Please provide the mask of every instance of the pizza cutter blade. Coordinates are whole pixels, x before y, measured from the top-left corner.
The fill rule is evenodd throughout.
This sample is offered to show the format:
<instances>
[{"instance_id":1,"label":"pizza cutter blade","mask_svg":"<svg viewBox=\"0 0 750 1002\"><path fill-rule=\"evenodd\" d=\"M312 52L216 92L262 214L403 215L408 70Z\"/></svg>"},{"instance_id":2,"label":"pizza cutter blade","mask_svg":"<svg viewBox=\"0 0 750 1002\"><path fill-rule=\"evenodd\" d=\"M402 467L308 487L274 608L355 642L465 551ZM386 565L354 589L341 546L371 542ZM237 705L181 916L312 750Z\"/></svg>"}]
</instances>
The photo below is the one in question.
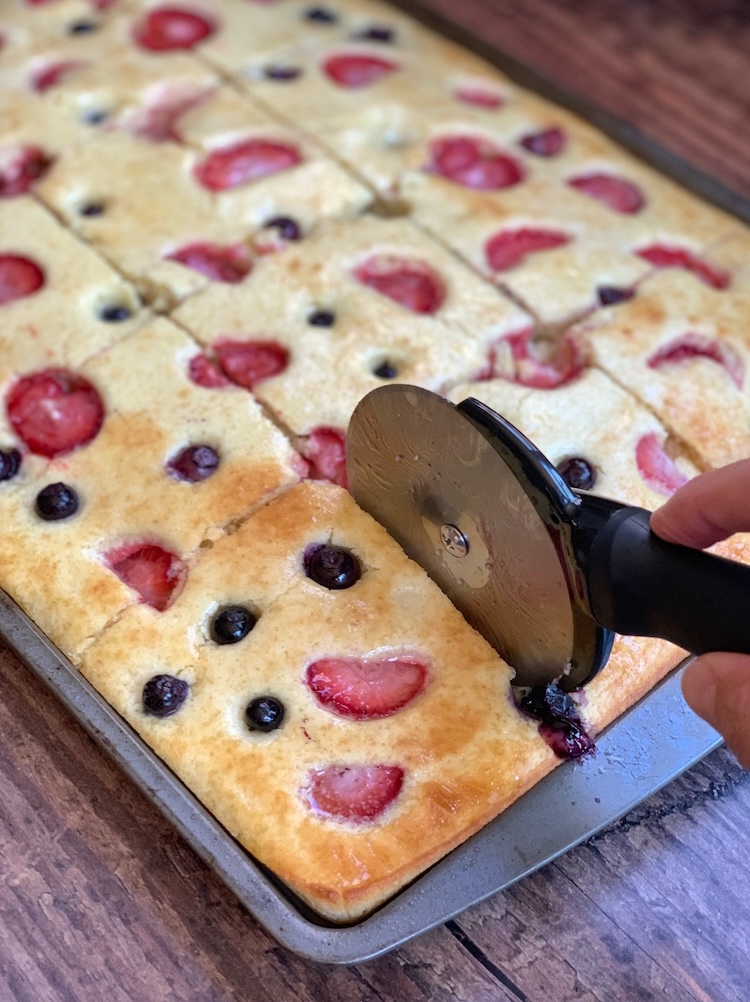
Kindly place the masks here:
<instances>
[{"instance_id":1,"label":"pizza cutter blade","mask_svg":"<svg viewBox=\"0 0 750 1002\"><path fill-rule=\"evenodd\" d=\"M717 649L750 653L750 620L745 613L750 599L750 567L665 542L650 533L648 511L571 490L544 455L516 428L481 402L470 398L457 405L425 389L395 383L372 391L357 406L347 436L347 468L351 493L360 506L373 515L434 580L468 620L516 671L515 684L534 687L556 681L567 690L582 686L602 668L609 657L615 632L667 638L695 654Z\"/></svg>"}]
</instances>

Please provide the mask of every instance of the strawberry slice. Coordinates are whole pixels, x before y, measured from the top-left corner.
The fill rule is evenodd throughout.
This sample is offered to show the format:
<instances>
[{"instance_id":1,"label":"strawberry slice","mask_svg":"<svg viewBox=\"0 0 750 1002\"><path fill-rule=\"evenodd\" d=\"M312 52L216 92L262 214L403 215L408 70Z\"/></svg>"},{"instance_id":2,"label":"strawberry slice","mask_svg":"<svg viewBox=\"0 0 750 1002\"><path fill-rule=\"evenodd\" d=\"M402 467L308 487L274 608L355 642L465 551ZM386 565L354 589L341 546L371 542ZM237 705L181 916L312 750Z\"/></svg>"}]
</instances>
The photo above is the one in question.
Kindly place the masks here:
<instances>
[{"instance_id":1,"label":"strawberry slice","mask_svg":"<svg viewBox=\"0 0 750 1002\"><path fill-rule=\"evenodd\" d=\"M31 73L30 80L30 85L36 91L41 93L46 91L60 83L64 77L88 64L79 60L61 60L56 62L46 63Z\"/></svg>"},{"instance_id":2,"label":"strawberry slice","mask_svg":"<svg viewBox=\"0 0 750 1002\"><path fill-rule=\"evenodd\" d=\"M219 388L232 385L231 381L221 372L217 362L204 354L200 354L190 359L188 370L189 379L197 385L207 388Z\"/></svg>"},{"instance_id":3,"label":"strawberry slice","mask_svg":"<svg viewBox=\"0 0 750 1002\"><path fill-rule=\"evenodd\" d=\"M224 246L205 242L197 242L183 247L165 255L165 259L177 262L195 270L214 281L234 284L239 282L249 274L252 268L252 258L245 244L228 245Z\"/></svg>"},{"instance_id":4,"label":"strawberry slice","mask_svg":"<svg viewBox=\"0 0 750 1002\"><path fill-rule=\"evenodd\" d=\"M181 117L205 102L213 92L213 88L163 86L154 93L143 107L137 109L124 116L123 124L134 135L156 142L183 142L178 128L178 123Z\"/></svg>"},{"instance_id":5,"label":"strawberry slice","mask_svg":"<svg viewBox=\"0 0 750 1002\"><path fill-rule=\"evenodd\" d=\"M641 476L648 487L658 493L669 497L689 479L666 453L659 438L656 433L648 433L637 442L635 453L637 466Z\"/></svg>"},{"instance_id":6,"label":"strawberry slice","mask_svg":"<svg viewBox=\"0 0 750 1002\"><path fill-rule=\"evenodd\" d=\"M607 174L590 174L573 178L568 181L569 186L599 201L614 211L624 214L633 214L639 211L645 205L645 199L639 188L634 183Z\"/></svg>"},{"instance_id":7,"label":"strawberry slice","mask_svg":"<svg viewBox=\"0 0 750 1002\"><path fill-rule=\"evenodd\" d=\"M505 102L505 98L500 94L494 91L476 86L471 86L467 85L456 88L453 93L454 99L473 106L489 109L499 109Z\"/></svg>"},{"instance_id":8,"label":"strawberry slice","mask_svg":"<svg viewBox=\"0 0 750 1002\"><path fill-rule=\"evenodd\" d=\"M396 302L402 306L416 313L430 315L436 313L444 301L446 293L444 283L438 274L425 262L405 259L390 255L378 255L370 258L356 269L355 276L359 282Z\"/></svg>"},{"instance_id":9,"label":"strawberry slice","mask_svg":"<svg viewBox=\"0 0 750 1002\"><path fill-rule=\"evenodd\" d=\"M393 715L418 695L424 687L427 676L426 666L419 660L409 657L398 657L372 660L350 657L319 659L308 666L306 677L307 684L320 703L339 715L360 720L376 719Z\"/></svg>"},{"instance_id":10,"label":"strawberry slice","mask_svg":"<svg viewBox=\"0 0 750 1002\"><path fill-rule=\"evenodd\" d=\"M505 271L517 266L529 254L559 247L567 244L571 241L571 237L559 231L537 228L525 227L518 229L500 231L487 240L484 250L488 266L494 271Z\"/></svg>"},{"instance_id":11,"label":"strawberry slice","mask_svg":"<svg viewBox=\"0 0 750 1002\"><path fill-rule=\"evenodd\" d=\"M265 139L249 139L215 150L195 166L193 173L199 183L207 189L217 191L231 189L266 176L291 168L302 162L302 156L299 150L293 145Z\"/></svg>"},{"instance_id":12,"label":"strawberry slice","mask_svg":"<svg viewBox=\"0 0 750 1002\"><path fill-rule=\"evenodd\" d=\"M0 198L14 197L26 193L35 181L42 177L47 172L54 159L37 146L20 146L4 155L0 154L0 159L4 161L0 167Z\"/></svg>"},{"instance_id":13,"label":"strawberry slice","mask_svg":"<svg viewBox=\"0 0 750 1002\"><path fill-rule=\"evenodd\" d=\"M724 269L712 265L687 249L654 244L636 251L637 255L659 268L681 268L689 271L709 286L718 289L725 289L729 286L731 279L730 273Z\"/></svg>"},{"instance_id":14,"label":"strawberry slice","mask_svg":"<svg viewBox=\"0 0 750 1002\"><path fill-rule=\"evenodd\" d=\"M343 432L337 429L326 427L321 427L313 430L307 439L304 453L309 465L308 478L328 481L348 489L345 453L345 436Z\"/></svg>"},{"instance_id":15,"label":"strawberry slice","mask_svg":"<svg viewBox=\"0 0 750 1002\"><path fill-rule=\"evenodd\" d=\"M588 364L585 347L579 339L567 334L555 345L554 352L544 359L541 355L539 346L532 341L533 329L528 329L505 336L490 350L487 367L482 374L482 378L502 378L518 384L538 389L552 389L566 384L578 377Z\"/></svg>"},{"instance_id":16,"label":"strawberry slice","mask_svg":"<svg viewBox=\"0 0 750 1002\"><path fill-rule=\"evenodd\" d=\"M139 542L123 546L104 554L104 561L123 583L137 593L141 601L160 612L168 608L184 580L186 569L184 563L174 554L155 544Z\"/></svg>"},{"instance_id":17,"label":"strawberry slice","mask_svg":"<svg viewBox=\"0 0 750 1002\"><path fill-rule=\"evenodd\" d=\"M283 372L289 362L289 353L286 348L274 341L235 341L226 339L216 342L213 347L218 365L225 376L235 384L251 390L259 383Z\"/></svg>"},{"instance_id":18,"label":"strawberry slice","mask_svg":"<svg viewBox=\"0 0 750 1002\"><path fill-rule=\"evenodd\" d=\"M16 433L32 453L52 458L69 452L88 443L97 435L104 419L104 408L100 397L94 386L81 376L61 368L49 368L21 378L11 388L6 399L8 417Z\"/></svg>"},{"instance_id":19,"label":"strawberry slice","mask_svg":"<svg viewBox=\"0 0 750 1002\"><path fill-rule=\"evenodd\" d=\"M33 261L27 258L10 254L0 254L0 306L28 296L38 291L44 285L45 277L43 270Z\"/></svg>"},{"instance_id":20,"label":"strawberry slice","mask_svg":"<svg viewBox=\"0 0 750 1002\"><path fill-rule=\"evenodd\" d=\"M649 368L657 369L666 364L683 362L697 357L703 357L715 362L723 367L738 389L742 389L744 378L744 362L732 345L708 336L690 332L683 335L660 347L648 360Z\"/></svg>"},{"instance_id":21,"label":"strawberry slice","mask_svg":"<svg viewBox=\"0 0 750 1002\"><path fill-rule=\"evenodd\" d=\"M150 9L132 28L132 38L142 48L154 52L191 49L213 34L217 26L215 19L207 13L179 7L166 5Z\"/></svg>"},{"instance_id":22,"label":"strawberry slice","mask_svg":"<svg viewBox=\"0 0 750 1002\"><path fill-rule=\"evenodd\" d=\"M332 765L322 769L310 770L307 789L303 792L311 808L316 812L338 820L359 823L371 821L381 814L397 797L403 785L404 771L401 767L382 764L370 765Z\"/></svg>"},{"instance_id":23,"label":"strawberry slice","mask_svg":"<svg viewBox=\"0 0 750 1002\"><path fill-rule=\"evenodd\" d=\"M521 146L532 154L543 157L553 157L562 151L566 143L566 136L562 129L554 127L545 130L525 135L520 141Z\"/></svg>"},{"instance_id":24,"label":"strawberry slice","mask_svg":"<svg viewBox=\"0 0 750 1002\"><path fill-rule=\"evenodd\" d=\"M431 161L426 169L462 186L479 190L498 190L515 185L524 179L524 169L517 161L484 138L472 136L452 136L434 140L430 146Z\"/></svg>"},{"instance_id":25,"label":"strawberry slice","mask_svg":"<svg viewBox=\"0 0 750 1002\"><path fill-rule=\"evenodd\" d=\"M361 88L369 85L398 69L398 65L392 61L385 58L361 54L350 53L331 56L323 64L323 71L338 86L349 88Z\"/></svg>"}]
</instances>

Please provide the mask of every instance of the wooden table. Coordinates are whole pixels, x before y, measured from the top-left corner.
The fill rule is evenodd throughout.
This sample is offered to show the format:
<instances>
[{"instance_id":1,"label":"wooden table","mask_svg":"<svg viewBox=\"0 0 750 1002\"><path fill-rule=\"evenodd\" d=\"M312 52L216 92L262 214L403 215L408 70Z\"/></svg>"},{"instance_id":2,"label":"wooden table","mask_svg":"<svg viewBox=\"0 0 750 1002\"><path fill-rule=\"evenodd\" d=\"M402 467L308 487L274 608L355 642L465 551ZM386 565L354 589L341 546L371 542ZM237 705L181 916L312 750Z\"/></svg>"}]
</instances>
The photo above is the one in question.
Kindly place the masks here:
<instances>
[{"instance_id":1,"label":"wooden table","mask_svg":"<svg viewBox=\"0 0 750 1002\"><path fill-rule=\"evenodd\" d=\"M388 956L351 968L323 967L301 961L272 942L193 852L11 653L0 648L0 999L4 1002L225 1002L258 998L304 1002L406 1002L417 1000L568 1002L746 1002L750 997L750 782L728 753L720 751L606 832L514 888ZM750 193L750 11L747 0L588 0L567 4L536 0L424 0L449 17L480 27L483 37L556 80L591 96L745 195Z\"/></svg>"}]
</instances>

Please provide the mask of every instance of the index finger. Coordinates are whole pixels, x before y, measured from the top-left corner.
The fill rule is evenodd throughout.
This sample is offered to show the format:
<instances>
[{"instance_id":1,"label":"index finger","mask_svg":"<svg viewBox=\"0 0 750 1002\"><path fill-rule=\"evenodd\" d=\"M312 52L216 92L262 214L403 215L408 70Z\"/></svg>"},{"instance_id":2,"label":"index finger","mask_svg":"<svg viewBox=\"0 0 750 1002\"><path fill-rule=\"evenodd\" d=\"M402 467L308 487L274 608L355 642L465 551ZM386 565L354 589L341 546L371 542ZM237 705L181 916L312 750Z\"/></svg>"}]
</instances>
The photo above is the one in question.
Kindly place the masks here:
<instances>
[{"instance_id":1,"label":"index finger","mask_svg":"<svg viewBox=\"0 0 750 1002\"><path fill-rule=\"evenodd\" d=\"M709 546L737 532L750 531L750 458L698 476L679 489L662 507L652 514L650 522L652 531L667 541L701 549Z\"/></svg>"}]
</instances>

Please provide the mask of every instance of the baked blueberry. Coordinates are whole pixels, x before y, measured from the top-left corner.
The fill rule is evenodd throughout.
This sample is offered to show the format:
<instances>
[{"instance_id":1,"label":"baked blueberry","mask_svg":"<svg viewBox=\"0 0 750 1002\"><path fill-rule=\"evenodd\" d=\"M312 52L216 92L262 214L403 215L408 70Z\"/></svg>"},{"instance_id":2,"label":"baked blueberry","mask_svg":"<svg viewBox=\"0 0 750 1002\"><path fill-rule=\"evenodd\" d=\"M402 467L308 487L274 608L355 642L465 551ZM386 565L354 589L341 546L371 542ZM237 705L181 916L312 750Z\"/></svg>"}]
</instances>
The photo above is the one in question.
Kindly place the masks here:
<instances>
[{"instance_id":1,"label":"baked blueberry","mask_svg":"<svg viewBox=\"0 0 750 1002\"><path fill-rule=\"evenodd\" d=\"M19 449L12 449L8 450L0 450L0 481L4 481L12 479L19 471L22 457Z\"/></svg>"},{"instance_id":2,"label":"baked blueberry","mask_svg":"<svg viewBox=\"0 0 750 1002\"><path fill-rule=\"evenodd\" d=\"M88 124L95 125L100 124L108 118L108 114L106 111L98 109L94 109L83 114L83 120Z\"/></svg>"},{"instance_id":3,"label":"baked blueberry","mask_svg":"<svg viewBox=\"0 0 750 1002\"><path fill-rule=\"evenodd\" d=\"M71 34L84 34L91 33L97 30L98 26L96 22L82 19L71 23L68 28L68 32Z\"/></svg>"},{"instance_id":4,"label":"baked blueberry","mask_svg":"<svg viewBox=\"0 0 750 1002\"><path fill-rule=\"evenodd\" d=\"M80 215L88 217L94 217L102 215L104 212L104 204L101 202L90 202L82 205L79 211Z\"/></svg>"},{"instance_id":5,"label":"baked blueberry","mask_svg":"<svg viewBox=\"0 0 750 1002\"><path fill-rule=\"evenodd\" d=\"M373 374L379 378L384 379L394 379L397 375L397 369L391 364L386 361L373 370Z\"/></svg>"},{"instance_id":6,"label":"baked blueberry","mask_svg":"<svg viewBox=\"0 0 750 1002\"><path fill-rule=\"evenodd\" d=\"M304 17L308 20L322 24L332 24L338 22L338 16L335 12L323 7L313 7L307 9L304 13Z\"/></svg>"},{"instance_id":7,"label":"baked blueberry","mask_svg":"<svg viewBox=\"0 0 750 1002\"><path fill-rule=\"evenodd\" d=\"M298 67L278 65L274 65L265 67L264 74L267 79L278 81L287 81L295 79L300 76L302 71Z\"/></svg>"},{"instance_id":8,"label":"baked blueberry","mask_svg":"<svg viewBox=\"0 0 750 1002\"><path fill-rule=\"evenodd\" d=\"M189 692L189 685L186 681L167 674L161 674L153 677L144 685L142 699L144 710L151 715L163 718L172 715L182 706Z\"/></svg>"},{"instance_id":9,"label":"baked blueberry","mask_svg":"<svg viewBox=\"0 0 750 1002\"><path fill-rule=\"evenodd\" d=\"M613 305L631 299L635 294L633 289L622 288L607 286L599 286L597 292L599 303L603 306Z\"/></svg>"},{"instance_id":10,"label":"baked blueberry","mask_svg":"<svg viewBox=\"0 0 750 1002\"><path fill-rule=\"evenodd\" d=\"M557 470L571 488L579 490L591 490L595 484L597 475L594 467L586 460L580 457L571 457L558 464Z\"/></svg>"},{"instance_id":11,"label":"baked blueberry","mask_svg":"<svg viewBox=\"0 0 750 1002\"><path fill-rule=\"evenodd\" d=\"M395 32L390 28L383 26L372 26L354 35L357 40L364 40L382 43L393 43L395 36Z\"/></svg>"},{"instance_id":12,"label":"baked blueberry","mask_svg":"<svg viewBox=\"0 0 750 1002\"><path fill-rule=\"evenodd\" d=\"M44 487L37 495L35 502L35 511L40 518L46 521L53 521L65 519L75 514L79 507L80 502L76 491L71 487L61 482L57 482Z\"/></svg>"},{"instance_id":13,"label":"baked blueberry","mask_svg":"<svg viewBox=\"0 0 750 1002\"><path fill-rule=\"evenodd\" d=\"M257 730L263 732L269 732L279 727L283 721L285 711L283 703L279 700L270 696L260 696L252 700L248 705L245 712L246 721L250 730Z\"/></svg>"},{"instance_id":14,"label":"baked blueberry","mask_svg":"<svg viewBox=\"0 0 750 1002\"><path fill-rule=\"evenodd\" d=\"M254 626L257 620L251 611L246 607L237 605L225 607L217 612L211 623L210 634L213 641L221 645L234 644L244 639Z\"/></svg>"},{"instance_id":15,"label":"baked blueberry","mask_svg":"<svg viewBox=\"0 0 750 1002\"><path fill-rule=\"evenodd\" d=\"M361 575L361 567L359 561L349 550L339 546L317 544L309 547L305 554L303 563L307 576L318 584L332 590L339 590L349 588L357 582Z\"/></svg>"},{"instance_id":16,"label":"baked blueberry","mask_svg":"<svg viewBox=\"0 0 750 1002\"><path fill-rule=\"evenodd\" d=\"M335 322L335 315L332 311L326 310L316 310L308 316L308 323L314 326L325 327L332 327Z\"/></svg>"},{"instance_id":17,"label":"baked blueberry","mask_svg":"<svg viewBox=\"0 0 750 1002\"><path fill-rule=\"evenodd\" d=\"M554 682L546 686L542 685L530 689L520 700L519 707L523 713L539 721L539 732L559 758L577 758L594 749L594 740L587 732L579 714L576 702Z\"/></svg>"},{"instance_id":18,"label":"baked blueberry","mask_svg":"<svg viewBox=\"0 0 750 1002\"><path fill-rule=\"evenodd\" d=\"M122 322L130 318L132 314L131 310L127 307L123 305L115 305L104 306L99 313L99 317L103 322L114 323Z\"/></svg>"},{"instance_id":19,"label":"baked blueberry","mask_svg":"<svg viewBox=\"0 0 750 1002\"><path fill-rule=\"evenodd\" d=\"M293 241L298 241L301 237L301 231L299 226L296 221L291 218L282 216L272 218L264 224L264 228L269 229L273 228L277 230L280 237L286 240Z\"/></svg>"},{"instance_id":20,"label":"baked blueberry","mask_svg":"<svg viewBox=\"0 0 750 1002\"><path fill-rule=\"evenodd\" d=\"M217 471L219 464L219 456L215 449L207 445L192 445L186 447L168 461L167 470L174 478L190 482L198 482L206 479Z\"/></svg>"}]
</instances>

